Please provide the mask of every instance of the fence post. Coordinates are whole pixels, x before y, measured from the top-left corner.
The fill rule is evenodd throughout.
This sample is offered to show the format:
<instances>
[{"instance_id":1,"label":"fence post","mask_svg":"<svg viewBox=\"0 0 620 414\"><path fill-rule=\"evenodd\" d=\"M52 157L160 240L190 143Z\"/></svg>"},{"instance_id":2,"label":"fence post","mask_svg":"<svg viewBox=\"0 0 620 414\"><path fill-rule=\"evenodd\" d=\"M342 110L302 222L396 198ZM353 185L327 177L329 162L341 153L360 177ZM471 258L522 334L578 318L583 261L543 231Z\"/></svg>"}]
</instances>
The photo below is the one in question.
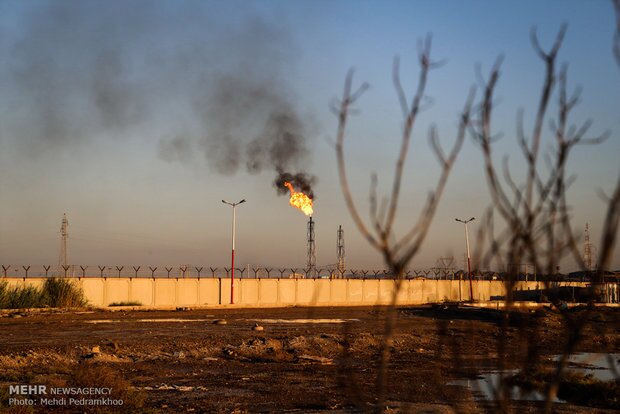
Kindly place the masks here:
<instances>
[{"instance_id":1,"label":"fence post","mask_svg":"<svg viewBox=\"0 0 620 414\"><path fill-rule=\"evenodd\" d=\"M159 267L153 267L149 266L149 270L151 271L151 276L154 280L155 276L154 278L154 273L157 269Z\"/></svg>"},{"instance_id":2,"label":"fence post","mask_svg":"<svg viewBox=\"0 0 620 414\"><path fill-rule=\"evenodd\" d=\"M81 266L80 264L80 267L82 271L82 277L85 278L85 270L89 267L87 266Z\"/></svg>"},{"instance_id":3,"label":"fence post","mask_svg":"<svg viewBox=\"0 0 620 414\"><path fill-rule=\"evenodd\" d=\"M118 271L118 278L122 277L121 276L121 274L120 276L122 269L123 271L124 266L118 267L120 266L116 266L116 270Z\"/></svg>"},{"instance_id":4,"label":"fence post","mask_svg":"<svg viewBox=\"0 0 620 414\"><path fill-rule=\"evenodd\" d=\"M52 267L48 265L49 266L43 266L43 267L45 270L45 276L47 279L48 275L49 269Z\"/></svg>"},{"instance_id":5,"label":"fence post","mask_svg":"<svg viewBox=\"0 0 620 414\"><path fill-rule=\"evenodd\" d=\"M64 277L67 278L67 273L70 267L70 265L62 265L62 267L64 270Z\"/></svg>"},{"instance_id":6,"label":"fence post","mask_svg":"<svg viewBox=\"0 0 620 414\"><path fill-rule=\"evenodd\" d=\"M203 267L195 267L195 269L197 272L198 276L198 280L200 280L201 274L202 269L203 271Z\"/></svg>"},{"instance_id":7,"label":"fence post","mask_svg":"<svg viewBox=\"0 0 620 414\"><path fill-rule=\"evenodd\" d=\"M167 273L167 278L170 278L170 273L173 268L171 266L170 268L164 267L166 269Z\"/></svg>"},{"instance_id":8,"label":"fence post","mask_svg":"<svg viewBox=\"0 0 620 414\"><path fill-rule=\"evenodd\" d=\"M142 266L132 266L132 269L133 267L135 273L135 277L137 278L137 274L141 267Z\"/></svg>"}]
</instances>

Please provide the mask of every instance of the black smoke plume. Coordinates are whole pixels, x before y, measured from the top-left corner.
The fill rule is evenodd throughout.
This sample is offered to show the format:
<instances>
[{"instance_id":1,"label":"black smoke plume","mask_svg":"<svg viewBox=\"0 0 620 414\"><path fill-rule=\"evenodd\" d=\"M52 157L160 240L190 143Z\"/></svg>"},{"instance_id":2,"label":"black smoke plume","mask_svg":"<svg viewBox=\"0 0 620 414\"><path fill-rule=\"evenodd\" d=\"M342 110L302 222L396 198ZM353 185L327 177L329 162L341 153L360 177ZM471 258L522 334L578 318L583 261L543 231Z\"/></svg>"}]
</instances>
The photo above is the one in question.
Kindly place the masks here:
<instances>
[{"instance_id":1,"label":"black smoke plume","mask_svg":"<svg viewBox=\"0 0 620 414\"><path fill-rule=\"evenodd\" d=\"M273 183L274 186L280 195L289 194L289 189L283 184L287 182L291 183L296 190L305 193L310 199L314 199L314 195L312 187L316 181L316 177L303 173L299 173L293 174L281 171L276 178Z\"/></svg>"},{"instance_id":2,"label":"black smoke plume","mask_svg":"<svg viewBox=\"0 0 620 414\"><path fill-rule=\"evenodd\" d=\"M11 145L35 157L48 155L55 150L85 147L100 139L115 139L120 142L128 137L143 137L158 146L160 160L192 165L198 153L211 169L223 174L233 174L243 169L253 174L272 172L278 176L287 171L303 171L310 155L310 126L300 111L294 88L295 67L299 56L293 36L280 19L247 14L241 18L237 3L219 2L215 13L213 3L201 1L172 2L152 0L114 1L82 0L78 2L51 1L29 2L13 1L13 20L0 20L0 75L0 124L5 132L0 138L0 143ZM314 181L310 176L306 182L292 181L304 189ZM231 21L222 21L221 15L231 16Z\"/></svg>"}]
</instances>

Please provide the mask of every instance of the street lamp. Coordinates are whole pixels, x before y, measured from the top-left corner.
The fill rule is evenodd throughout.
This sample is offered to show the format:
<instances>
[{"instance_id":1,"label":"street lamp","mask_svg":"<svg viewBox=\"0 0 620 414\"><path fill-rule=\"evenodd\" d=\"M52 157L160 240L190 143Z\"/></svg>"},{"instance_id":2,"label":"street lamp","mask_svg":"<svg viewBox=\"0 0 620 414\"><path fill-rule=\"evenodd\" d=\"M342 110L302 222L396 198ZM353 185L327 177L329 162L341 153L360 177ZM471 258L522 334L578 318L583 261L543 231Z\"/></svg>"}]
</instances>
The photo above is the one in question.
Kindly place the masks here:
<instances>
[{"instance_id":1,"label":"street lamp","mask_svg":"<svg viewBox=\"0 0 620 414\"><path fill-rule=\"evenodd\" d=\"M470 248L469 245L468 232L467 223L471 222L471 221L475 220L475 217L471 217L471 218L467 220L463 220L456 218L455 220L464 224L465 228L466 243L467 253L467 258L468 274L470 286L470 301L473 302L473 290L471 272Z\"/></svg>"},{"instance_id":2,"label":"street lamp","mask_svg":"<svg viewBox=\"0 0 620 414\"><path fill-rule=\"evenodd\" d=\"M229 202L223 199L222 202L231 206L232 206L232 244L231 267L231 298L230 303L234 305L234 299L233 295L234 289L234 275L235 267L234 269L235 246L235 232L236 224L235 207L240 204L241 204L247 201L243 198L241 201L234 203Z\"/></svg>"}]
</instances>

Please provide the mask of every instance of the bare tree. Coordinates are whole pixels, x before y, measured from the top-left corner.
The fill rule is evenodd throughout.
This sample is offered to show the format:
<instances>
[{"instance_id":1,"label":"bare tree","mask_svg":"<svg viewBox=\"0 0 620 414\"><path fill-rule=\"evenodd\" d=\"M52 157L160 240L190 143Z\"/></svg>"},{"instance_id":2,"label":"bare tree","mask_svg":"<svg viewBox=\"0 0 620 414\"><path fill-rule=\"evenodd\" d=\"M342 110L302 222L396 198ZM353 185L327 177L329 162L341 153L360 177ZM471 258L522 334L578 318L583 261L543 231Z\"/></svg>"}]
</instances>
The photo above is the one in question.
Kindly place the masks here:
<instances>
[{"instance_id":1,"label":"bare tree","mask_svg":"<svg viewBox=\"0 0 620 414\"><path fill-rule=\"evenodd\" d=\"M551 48L546 51L540 44L534 28L531 33L531 39L535 52L545 64L545 76L530 136L525 133L525 113L520 109L517 119L517 140L522 152L526 173L524 183L518 183L511 171L507 155L503 159L501 170L495 163L492 148L497 136L491 129L495 88L499 79L502 59L497 60L487 79L480 82L484 93L475 119L470 125L470 130L483 155L488 186L492 201L492 209L488 216L485 238L490 242L490 246L484 261L496 260L508 266L508 277L506 281L506 308L511 309L517 274L515 269L509 267L511 263L531 263L547 275L546 288L550 287L550 276L555 273L561 260L570 253L583 270L585 265L579 250L576 236L571 226L570 206L567 200L567 190L575 179L566 172L567 161L572 150L579 145L598 144L608 138L608 133L587 137L592 124L591 119L575 125L570 123L571 113L580 100L580 90L568 93L568 67L565 63L558 69L557 56L566 32L566 26L561 27ZM552 378L547 385L545 411L550 413L568 357L575 351L588 322L588 315L576 315L569 312L558 300L554 302L563 318L567 339ZM590 294L593 301L600 293L596 286L603 281L603 274L609 265L617 234L620 209L620 180L617 181L612 197L607 197L607 212L603 229L598 270ZM500 385L496 391L497 411L507 412L510 396L508 383L500 380ZM545 137L543 130L544 124L550 124L553 138L553 151L543 154L546 168L541 167L541 145ZM498 341L499 371L503 372L507 358L505 336L501 335ZM495 238L492 229L492 211L497 212L506 228ZM535 350L536 335L523 336L528 350ZM523 367L525 372L535 363L538 354L531 352ZM557 114L553 120L549 114L552 98L557 95ZM618 59L618 33L613 46ZM615 1L616 11L620 3Z\"/></svg>"},{"instance_id":2,"label":"bare tree","mask_svg":"<svg viewBox=\"0 0 620 414\"><path fill-rule=\"evenodd\" d=\"M431 146L441 165L440 176L415 223L399 238L393 230L398 211L403 172L415 123L423 106L427 81L430 70L440 65L430 59L431 42L429 36L419 45L420 74L416 90L409 101L400 81L399 58L394 61L393 80L403 115L403 131L391 189L387 196L379 202L377 193L378 181L376 174L372 174L369 198L370 220L363 220L349 185L344 154L345 131L351 110L368 88L366 83L353 87L353 69L347 75L341 100L331 108L339 118L336 148L340 182L347 207L356 225L369 244L381 253L384 261L396 279L391 304L388 308L383 336L379 351L374 409L380 413L385 405L390 349L394 333L397 297L405 269L424 241L450 172L468 131L483 153L485 173L492 202L477 237L481 259L479 263L486 267L493 260L510 270L505 285L507 309L511 309L518 271L509 264L527 262L546 276L547 288L561 260L570 255L584 268L584 263L578 248L578 238L572 228L567 191L575 178L566 171L567 161L573 149L580 145L599 144L608 137L608 133L589 136L593 121L589 120L573 125L570 117L580 100L580 89L569 93L567 64L558 64L558 56L567 28L564 24L560 29L551 47L547 49L541 46L534 28L531 33L531 41L535 52L544 64L544 78L530 133L526 133L525 110L518 111L516 132L517 140L523 156L525 176L523 183L516 179L507 156L503 157L500 168L494 158L493 145L498 138L492 129L495 89L500 77L502 58L498 58L486 79L479 75L482 96L475 106L473 87L462 110L455 144L446 156L442 149L435 128L431 128L429 136ZM545 411L550 412L568 356L575 351L588 322L588 315L572 315L556 300L556 309L562 315L567 335L563 353L545 390L546 398ZM620 220L620 177L611 196L606 196L607 208L602 237L596 281L601 282L611 260ZM539 327L530 320L521 332L525 353L523 371L527 373L537 361L539 352L536 341ZM494 391L497 411L508 412L510 405L510 382L502 380ZM620 0L612 0L617 18L612 52L620 68ZM503 371L510 356L504 334L498 337L498 370ZM543 153L547 136L544 127L551 124L552 151ZM347 384L352 396L356 400L363 398L356 384ZM495 236L495 217L502 219L501 231ZM508 330L508 318L503 318L501 329ZM557 99L556 114L551 116L554 99ZM454 348L455 362L458 358L458 350ZM358 402L358 408L363 411L366 407ZM591 297L598 292L593 287Z\"/></svg>"},{"instance_id":3,"label":"bare tree","mask_svg":"<svg viewBox=\"0 0 620 414\"><path fill-rule=\"evenodd\" d=\"M401 108L403 117L403 131L391 189L388 196L379 204L377 192L378 183L377 174L372 175L369 199L370 203L370 222L363 221L349 186L344 155L344 146L347 122L352 108L369 86L365 83L358 87L353 86L354 71L350 70L346 77L344 90L341 100L332 109L338 117L338 129L336 147L340 183L348 209L357 227L369 243L382 254L384 261L396 279L395 286L387 313L383 339L381 344L376 389L376 411L382 411L385 401L387 377L387 370L396 315L395 307L406 267L411 260L418 252L426 236L453 165L462 146L470 120L470 116L474 95L473 88L467 98L461 114L456 140L447 155L441 146L436 128L432 127L429 133L430 144L439 162L441 170L438 180L434 188L429 194L421 212L416 221L406 233L398 238L395 233L394 226L398 210L403 172L409 151L413 129L423 105L429 72L442 64L431 60L431 37L427 36L424 40L419 42L419 53L418 58L420 70L417 88L412 97L410 102L400 80L399 58L395 58L393 66L393 81Z\"/></svg>"},{"instance_id":4,"label":"bare tree","mask_svg":"<svg viewBox=\"0 0 620 414\"><path fill-rule=\"evenodd\" d=\"M616 30L614 35L613 46L613 50L614 56L619 67L620 67L620 0L613 0L613 4L615 12L616 18Z\"/></svg>"}]
</instances>

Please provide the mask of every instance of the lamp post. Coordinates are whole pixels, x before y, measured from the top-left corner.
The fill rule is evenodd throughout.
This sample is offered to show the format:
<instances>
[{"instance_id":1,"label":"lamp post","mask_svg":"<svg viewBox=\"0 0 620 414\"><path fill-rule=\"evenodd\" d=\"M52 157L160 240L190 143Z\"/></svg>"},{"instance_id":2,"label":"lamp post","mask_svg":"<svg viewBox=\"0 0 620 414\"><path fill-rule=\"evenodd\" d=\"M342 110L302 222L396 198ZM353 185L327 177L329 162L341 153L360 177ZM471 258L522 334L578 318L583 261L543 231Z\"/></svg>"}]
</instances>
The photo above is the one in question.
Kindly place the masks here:
<instances>
[{"instance_id":1,"label":"lamp post","mask_svg":"<svg viewBox=\"0 0 620 414\"><path fill-rule=\"evenodd\" d=\"M231 298L230 303L234 305L234 299L233 295L234 291L234 273L235 269L234 265L235 251L235 236L236 222L235 207L240 204L244 203L247 200L243 199L241 201L234 203L229 202L224 200L222 202L231 206L232 206L232 244L231 267Z\"/></svg>"},{"instance_id":2,"label":"lamp post","mask_svg":"<svg viewBox=\"0 0 620 414\"><path fill-rule=\"evenodd\" d=\"M473 302L473 287L471 273L471 266L470 251L468 235L468 231L467 224L472 221L475 220L475 217L471 217L471 218L467 220L463 220L456 218L455 220L464 224L465 228L466 243L467 255L467 259L468 273L470 288L470 302Z\"/></svg>"}]
</instances>

